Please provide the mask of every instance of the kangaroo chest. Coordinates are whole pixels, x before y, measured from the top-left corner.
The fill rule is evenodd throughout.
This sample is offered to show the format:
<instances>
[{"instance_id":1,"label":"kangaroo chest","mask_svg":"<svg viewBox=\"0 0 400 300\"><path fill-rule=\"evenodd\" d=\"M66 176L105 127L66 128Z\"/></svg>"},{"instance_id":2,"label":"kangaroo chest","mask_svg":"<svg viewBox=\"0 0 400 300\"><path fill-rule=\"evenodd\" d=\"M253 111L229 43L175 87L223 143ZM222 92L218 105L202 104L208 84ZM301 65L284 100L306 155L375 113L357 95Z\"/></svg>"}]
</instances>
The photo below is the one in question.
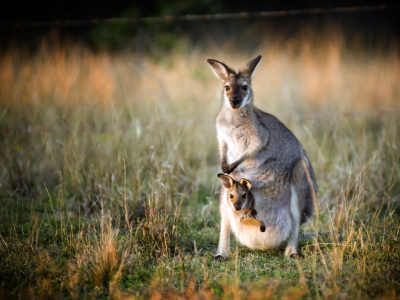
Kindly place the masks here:
<instances>
[{"instance_id":1,"label":"kangaroo chest","mask_svg":"<svg viewBox=\"0 0 400 300\"><path fill-rule=\"evenodd\" d=\"M234 125L228 126L217 126L218 136L224 140L227 144L228 151L227 152L227 156L228 164L238 159L247 151L251 151L259 148L261 144L261 140L256 130L254 125L251 123L245 123L235 126Z\"/></svg>"}]
</instances>

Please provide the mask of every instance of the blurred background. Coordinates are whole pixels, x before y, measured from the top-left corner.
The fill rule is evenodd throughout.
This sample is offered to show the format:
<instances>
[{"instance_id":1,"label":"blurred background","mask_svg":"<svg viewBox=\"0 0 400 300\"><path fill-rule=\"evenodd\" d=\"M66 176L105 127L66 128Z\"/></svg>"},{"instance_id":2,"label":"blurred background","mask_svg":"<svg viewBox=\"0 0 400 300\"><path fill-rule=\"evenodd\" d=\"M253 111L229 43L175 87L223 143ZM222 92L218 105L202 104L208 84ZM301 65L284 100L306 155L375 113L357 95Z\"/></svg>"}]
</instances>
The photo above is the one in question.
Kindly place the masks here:
<instances>
[{"instance_id":1,"label":"blurred background","mask_svg":"<svg viewBox=\"0 0 400 300\"><path fill-rule=\"evenodd\" d=\"M60 100L65 103L77 100L77 93L91 93L78 100L90 101L97 98L103 105L121 98L121 87L127 85L136 93L143 92L144 86L154 83L154 90L171 89L175 91L162 91L174 102L186 92L190 92L193 104L199 94L165 81L181 78L183 84L189 84L193 89L211 79L204 65L204 58L211 57L225 61L237 68L257 54L265 55L258 83L269 91L260 90L261 97L268 97L259 102L281 102L272 99L285 98L302 108L304 101L312 103L314 108L331 104L343 108L350 103L358 108L379 105L387 109L398 96L399 7L374 1L323 1L266 1L262 3L255 1L174 1L150 1L138 3L127 1L116 1L112 3L84 1L38 2L22 5L18 2L2 4L0 34L1 67L2 85L0 99L1 103L13 103L11 92L19 90L22 98L38 98L37 93L43 93L39 101ZM221 19L207 17L194 20L183 20L175 17L180 16L219 14L226 13L243 13ZM264 11L282 12L271 17L262 17L244 13L255 13ZM345 12L324 10L325 9L356 6L353 10ZM317 9L321 10L292 15L289 10ZM156 71L172 75L165 78L150 73ZM215 79L213 85L203 92L209 92L216 88ZM148 84L139 84L139 80L146 80ZM364 11L360 6L370 7Z\"/></svg>"},{"instance_id":2,"label":"blurred background","mask_svg":"<svg viewBox=\"0 0 400 300\"><path fill-rule=\"evenodd\" d=\"M0 72L1 143L2 150L0 182L6 202L18 195L24 196L44 194L43 184L56 191L62 174L74 188L67 191L71 199L78 199L88 209L98 193L95 186L112 178L132 188L131 199L146 199L148 188L141 180L151 180L151 168L160 168L154 161L173 167L171 174L177 179L170 190L180 190L189 183L196 199L201 186L208 194L219 168L214 122L221 104L221 82L215 78L206 63L207 58L218 59L237 69L260 53L263 57L254 80L255 105L278 116L297 134L303 143L310 143L309 151L324 162L326 154L316 147L323 147L330 137L325 129L317 139L309 127L321 128L328 122L346 123L348 118L364 122L366 117L383 117L398 113L400 96L399 10L397 6L383 5L374 1L323 1L280 2L175 0L142 2L116 1L112 3L94 1L36 2L21 6L17 1L1 9ZM178 16L225 13L243 13L221 19L205 17L194 20L181 20ZM263 17L250 14L264 11L281 11L277 16ZM327 9L350 6L365 5L345 12ZM322 9L295 14L289 10L307 10L317 8ZM176 168L188 176L176 175ZM171 194L171 208L177 195ZM124 161L124 172L120 170L122 156ZM76 204L70 204L72 211L77 210Z\"/></svg>"},{"instance_id":3,"label":"blurred background","mask_svg":"<svg viewBox=\"0 0 400 300\"><path fill-rule=\"evenodd\" d=\"M399 7L376 1L222 1L198 0L112 1L73 0L45 2L1 1L0 6L0 276L3 288L24 296L24 289L41 298L53 299L59 291L78 300L82 294L98 297L115 295L119 278L120 287L141 295L164 286L183 292L193 282L221 294L225 279L233 274L244 283L264 282L270 296L281 292L277 281L294 280L295 292L309 298L307 290L297 286L305 282L328 298L332 295L368 299L369 295L398 289L399 273L398 217L400 213L400 24ZM215 118L221 106L222 82L214 76L205 60L209 58L220 60L236 70L261 53L262 58L252 83L256 106L277 116L300 140L314 167L319 187L317 196L320 212L304 231L334 232L331 240L340 235L345 240L322 248L302 247L306 255L304 273L295 262L282 259L282 252L240 252L241 274L234 259L220 266L212 260L218 241L219 216L218 201L220 163L217 148ZM345 11L336 8L355 6ZM253 299L267 298L261 294ZM276 12L262 15L257 12Z\"/></svg>"},{"instance_id":4,"label":"blurred background","mask_svg":"<svg viewBox=\"0 0 400 300\"><path fill-rule=\"evenodd\" d=\"M22 197L47 194L42 185L57 191L61 176L74 187L67 191L69 197L85 204L86 211L98 193L94 191L99 184L106 185L111 178L131 187L131 198L145 202L149 192L143 181L152 180L151 169L161 170L163 165L172 167L171 175L176 179L171 190L177 192L189 184L192 190L189 196L207 201L199 191L202 187L207 195L215 183L214 176L219 170L214 121L221 104L221 82L215 78L206 63L207 58L218 59L237 69L260 53L263 57L254 80L255 105L278 116L296 133L319 163L326 163L326 154L321 150L331 138L329 129L314 134L311 127L318 131L329 122L347 123L349 118L376 127L367 117L383 117L398 113L400 96L399 10L397 6L383 5L374 1L301 1L296 2L286 1L177 1L150 1L137 3L129 1L100 2L96 1L34 2L22 6L18 1L1 8L0 73L1 142L2 150L0 181L6 203L18 195ZM242 13L224 18L206 17L184 21L177 16ZM264 17L250 14L264 11L281 11L278 15ZM345 12L328 9L362 5ZM172 193L170 207L176 206L176 195ZM295 14L289 10L306 10L320 8ZM78 208L73 200L70 205L72 212Z\"/></svg>"}]
</instances>

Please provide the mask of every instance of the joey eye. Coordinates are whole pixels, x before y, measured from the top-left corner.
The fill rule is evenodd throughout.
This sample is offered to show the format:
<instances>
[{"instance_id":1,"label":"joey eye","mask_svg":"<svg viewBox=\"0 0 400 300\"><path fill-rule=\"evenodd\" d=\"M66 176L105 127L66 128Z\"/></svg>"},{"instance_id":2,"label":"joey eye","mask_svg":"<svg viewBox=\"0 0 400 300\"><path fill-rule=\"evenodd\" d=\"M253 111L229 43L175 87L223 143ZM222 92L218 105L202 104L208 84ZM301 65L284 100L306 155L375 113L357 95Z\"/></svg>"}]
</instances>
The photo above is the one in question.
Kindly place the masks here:
<instances>
[{"instance_id":1,"label":"joey eye","mask_svg":"<svg viewBox=\"0 0 400 300\"><path fill-rule=\"evenodd\" d=\"M230 90L230 87L229 86L225 86L225 90L228 91Z\"/></svg>"},{"instance_id":2,"label":"joey eye","mask_svg":"<svg viewBox=\"0 0 400 300\"><path fill-rule=\"evenodd\" d=\"M241 88L243 88L243 90L247 91L248 90L248 86L246 85L245 85Z\"/></svg>"},{"instance_id":3,"label":"joey eye","mask_svg":"<svg viewBox=\"0 0 400 300\"><path fill-rule=\"evenodd\" d=\"M231 200L233 197L233 195L231 193L230 196Z\"/></svg>"},{"instance_id":4,"label":"joey eye","mask_svg":"<svg viewBox=\"0 0 400 300\"><path fill-rule=\"evenodd\" d=\"M246 198L246 194L244 194L243 193L242 198Z\"/></svg>"}]
</instances>

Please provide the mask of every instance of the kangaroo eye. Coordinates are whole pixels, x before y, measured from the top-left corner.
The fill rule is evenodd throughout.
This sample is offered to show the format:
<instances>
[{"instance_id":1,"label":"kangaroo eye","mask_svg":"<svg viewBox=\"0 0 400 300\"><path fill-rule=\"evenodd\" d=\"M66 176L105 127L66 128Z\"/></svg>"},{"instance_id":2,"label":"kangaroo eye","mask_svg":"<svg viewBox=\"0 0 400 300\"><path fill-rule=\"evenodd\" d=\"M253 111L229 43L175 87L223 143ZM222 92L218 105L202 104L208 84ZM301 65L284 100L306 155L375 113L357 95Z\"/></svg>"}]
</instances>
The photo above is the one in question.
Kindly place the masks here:
<instances>
[{"instance_id":1,"label":"kangaroo eye","mask_svg":"<svg viewBox=\"0 0 400 300\"><path fill-rule=\"evenodd\" d=\"M225 86L225 90L228 91L230 90L230 87L229 86Z\"/></svg>"},{"instance_id":2,"label":"kangaroo eye","mask_svg":"<svg viewBox=\"0 0 400 300\"><path fill-rule=\"evenodd\" d=\"M245 85L241 88L243 88L243 90L247 91L248 90L248 86L246 85Z\"/></svg>"},{"instance_id":3,"label":"kangaroo eye","mask_svg":"<svg viewBox=\"0 0 400 300\"><path fill-rule=\"evenodd\" d=\"M233 197L233 195L231 193L230 196L231 200Z\"/></svg>"},{"instance_id":4,"label":"kangaroo eye","mask_svg":"<svg viewBox=\"0 0 400 300\"><path fill-rule=\"evenodd\" d=\"M243 193L242 198L246 198L246 194L244 194Z\"/></svg>"}]
</instances>

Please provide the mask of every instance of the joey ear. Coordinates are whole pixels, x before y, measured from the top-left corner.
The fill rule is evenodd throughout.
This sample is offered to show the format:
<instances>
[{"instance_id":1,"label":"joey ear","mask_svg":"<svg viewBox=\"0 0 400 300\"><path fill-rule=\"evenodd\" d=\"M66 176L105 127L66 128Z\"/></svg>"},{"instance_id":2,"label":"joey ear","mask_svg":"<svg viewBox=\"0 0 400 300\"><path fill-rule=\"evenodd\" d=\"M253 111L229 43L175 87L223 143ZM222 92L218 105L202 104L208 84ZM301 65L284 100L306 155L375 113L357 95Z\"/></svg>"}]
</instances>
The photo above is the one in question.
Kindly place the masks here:
<instances>
[{"instance_id":1,"label":"joey ear","mask_svg":"<svg viewBox=\"0 0 400 300\"><path fill-rule=\"evenodd\" d=\"M252 186L250 181L246 179L243 178L238 182L245 187L248 191L251 189L251 185Z\"/></svg>"},{"instance_id":2,"label":"joey ear","mask_svg":"<svg viewBox=\"0 0 400 300\"><path fill-rule=\"evenodd\" d=\"M233 179L230 176L220 173L217 175L220 181L224 187L228 189L231 188L234 183Z\"/></svg>"},{"instance_id":3,"label":"joey ear","mask_svg":"<svg viewBox=\"0 0 400 300\"><path fill-rule=\"evenodd\" d=\"M208 59L207 61L216 76L223 80L226 80L229 76L231 74L236 74L236 72L225 64L216 60L212 59Z\"/></svg>"},{"instance_id":4,"label":"joey ear","mask_svg":"<svg viewBox=\"0 0 400 300\"><path fill-rule=\"evenodd\" d=\"M239 74L243 76L247 76L252 80L254 74L257 66L263 56L260 55L258 56L249 62L248 61L247 65L239 70Z\"/></svg>"}]
</instances>

